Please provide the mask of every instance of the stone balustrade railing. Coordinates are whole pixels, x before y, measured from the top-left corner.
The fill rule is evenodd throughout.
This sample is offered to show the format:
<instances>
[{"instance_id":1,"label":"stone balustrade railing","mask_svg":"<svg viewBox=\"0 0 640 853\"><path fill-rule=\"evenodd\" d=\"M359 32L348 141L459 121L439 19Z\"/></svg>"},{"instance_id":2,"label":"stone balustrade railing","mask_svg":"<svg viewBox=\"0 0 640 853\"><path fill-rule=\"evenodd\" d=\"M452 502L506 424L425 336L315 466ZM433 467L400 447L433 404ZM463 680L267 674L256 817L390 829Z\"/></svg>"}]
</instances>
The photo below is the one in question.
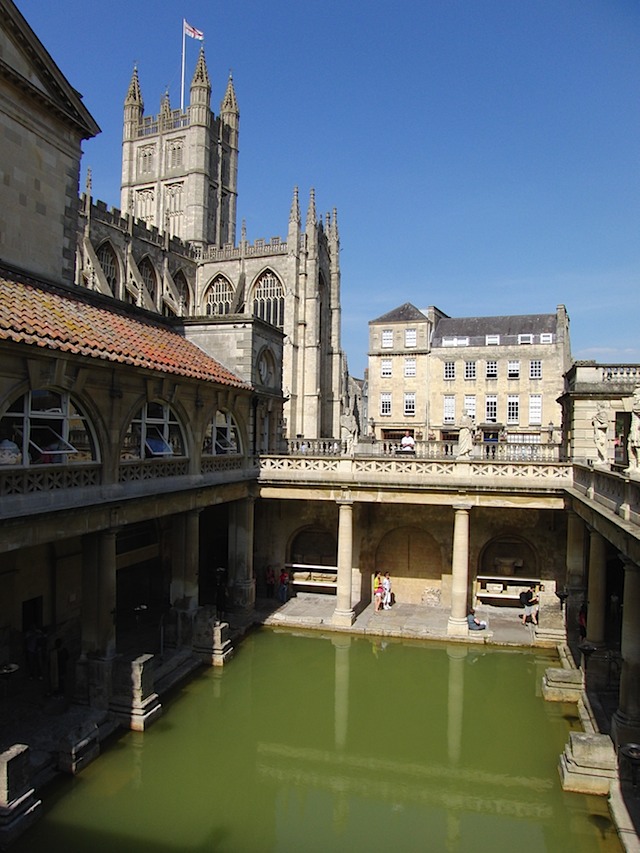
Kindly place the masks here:
<instances>
[{"instance_id":1,"label":"stone balustrade railing","mask_svg":"<svg viewBox=\"0 0 640 853\"><path fill-rule=\"evenodd\" d=\"M575 490L624 519L636 525L640 525L640 480L628 477L625 473L612 472L592 467L588 465L573 464L573 486Z\"/></svg>"}]
</instances>

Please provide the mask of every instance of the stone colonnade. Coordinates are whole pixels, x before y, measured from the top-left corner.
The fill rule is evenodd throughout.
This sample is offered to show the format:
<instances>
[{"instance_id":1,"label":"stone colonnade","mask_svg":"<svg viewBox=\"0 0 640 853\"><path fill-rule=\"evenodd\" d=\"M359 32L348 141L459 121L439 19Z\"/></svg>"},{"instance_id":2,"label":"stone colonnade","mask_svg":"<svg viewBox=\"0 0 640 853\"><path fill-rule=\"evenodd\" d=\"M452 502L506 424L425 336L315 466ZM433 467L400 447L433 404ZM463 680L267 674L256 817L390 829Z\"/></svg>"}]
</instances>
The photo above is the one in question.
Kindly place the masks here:
<instances>
[{"instance_id":1,"label":"stone colonnade","mask_svg":"<svg viewBox=\"0 0 640 853\"><path fill-rule=\"evenodd\" d=\"M585 588L581 579L585 563L587 568L586 602L587 606L586 636L581 644L588 684L597 684L601 660L608 668L610 654L606 645L607 595L607 539L602 533L587 525L575 513L571 511L567 531L567 620L576 620L581 605L585 600ZM640 624L638 617L640 610L640 566L624 554L618 554L624 569L624 587L622 604L621 665L618 707L612 718L611 736L616 747L633 742L640 742Z\"/></svg>"}]
</instances>

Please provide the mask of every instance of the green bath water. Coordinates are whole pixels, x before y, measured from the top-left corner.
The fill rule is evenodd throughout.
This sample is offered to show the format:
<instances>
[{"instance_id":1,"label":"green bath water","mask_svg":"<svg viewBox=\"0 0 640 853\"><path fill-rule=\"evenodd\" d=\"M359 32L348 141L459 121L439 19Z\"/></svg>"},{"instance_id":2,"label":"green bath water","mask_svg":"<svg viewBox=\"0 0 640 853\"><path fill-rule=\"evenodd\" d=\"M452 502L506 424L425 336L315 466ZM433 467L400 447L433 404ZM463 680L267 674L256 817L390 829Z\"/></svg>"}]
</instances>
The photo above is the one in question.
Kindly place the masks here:
<instances>
[{"instance_id":1,"label":"green bath water","mask_svg":"<svg viewBox=\"0 0 640 853\"><path fill-rule=\"evenodd\" d=\"M372 851L454 851L480 853L621 851L604 798L562 792L557 765L571 728L577 726L575 706L545 702L540 695L540 678L554 659L530 652L493 650L455 644L429 645L336 635L300 634L262 630L246 638L226 668L205 670L164 704L164 715L144 734L129 732L110 743L101 757L76 777L59 782L45 793L46 814L11 849L16 853L128 851L162 853L182 851L238 853L322 853Z\"/></svg>"}]
</instances>

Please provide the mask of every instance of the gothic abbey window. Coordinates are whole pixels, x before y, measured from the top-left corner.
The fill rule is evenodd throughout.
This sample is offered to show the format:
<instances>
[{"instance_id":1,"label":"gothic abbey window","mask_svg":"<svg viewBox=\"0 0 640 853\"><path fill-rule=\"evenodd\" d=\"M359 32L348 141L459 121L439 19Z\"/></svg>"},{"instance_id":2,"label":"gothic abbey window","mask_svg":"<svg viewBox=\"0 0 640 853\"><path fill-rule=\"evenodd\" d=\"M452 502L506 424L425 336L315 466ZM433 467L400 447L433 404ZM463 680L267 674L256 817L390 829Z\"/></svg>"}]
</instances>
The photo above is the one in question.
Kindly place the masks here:
<instances>
[{"instance_id":1,"label":"gothic abbey window","mask_svg":"<svg viewBox=\"0 0 640 853\"><path fill-rule=\"evenodd\" d=\"M238 427L231 413L219 410L208 424L203 444L202 455L228 455L241 453L241 447Z\"/></svg>"},{"instance_id":2,"label":"gothic abbey window","mask_svg":"<svg viewBox=\"0 0 640 853\"><path fill-rule=\"evenodd\" d=\"M157 286L157 277L153 265L148 257L144 257L138 265L139 272L151 299L154 303L156 302Z\"/></svg>"},{"instance_id":3,"label":"gothic abbey window","mask_svg":"<svg viewBox=\"0 0 640 853\"><path fill-rule=\"evenodd\" d=\"M185 443L180 423L168 404L157 402L151 402L143 405L135 417L130 422L121 447L120 460L181 456L185 455Z\"/></svg>"},{"instance_id":4,"label":"gothic abbey window","mask_svg":"<svg viewBox=\"0 0 640 853\"><path fill-rule=\"evenodd\" d=\"M261 319L271 324L282 328L284 324L284 292L281 283L272 271L267 270L259 277L254 288L253 309L254 314Z\"/></svg>"},{"instance_id":5,"label":"gothic abbey window","mask_svg":"<svg viewBox=\"0 0 640 853\"><path fill-rule=\"evenodd\" d=\"M167 170L181 168L183 164L183 157L184 139L175 139L167 141L166 146L166 166Z\"/></svg>"},{"instance_id":6,"label":"gothic abbey window","mask_svg":"<svg viewBox=\"0 0 640 853\"><path fill-rule=\"evenodd\" d=\"M135 194L134 216L139 219L144 221L150 226L155 224L155 197L153 189L146 189L142 190L138 190Z\"/></svg>"},{"instance_id":7,"label":"gothic abbey window","mask_svg":"<svg viewBox=\"0 0 640 853\"><path fill-rule=\"evenodd\" d=\"M144 146L138 149L138 175L147 175L153 172L154 168L154 163L155 145L147 145L149 146Z\"/></svg>"},{"instance_id":8,"label":"gothic abbey window","mask_svg":"<svg viewBox=\"0 0 640 853\"><path fill-rule=\"evenodd\" d=\"M115 253L110 244L107 242L101 245L97 250L96 255L103 273L105 277L113 295L117 296L117 289L119 278L119 271L117 259Z\"/></svg>"},{"instance_id":9,"label":"gothic abbey window","mask_svg":"<svg viewBox=\"0 0 640 853\"><path fill-rule=\"evenodd\" d=\"M165 203L164 205L166 225L168 230L171 234L179 237L181 234L183 215L183 183L179 182L166 185L164 189Z\"/></svg>"},{"instance_id":10,"label":"gothic abbey window","mask_svg":"<svg viewBox=\"0 0 640 853\"><path fill-rule=\"evenodd\" d=\"M75 464L97 460L97 445L89 422L67 392L60 392L48 389L40 389L26 393L11 404L0 422L0 465Z\"/></svg>"},{"instance_id":11,"label":"gothic abbey window","mask_svg":"<svg viewBox=\"0 0 640 853\"><path fill-rule=\"evenodd\" d=\"M228 280L221 275L217 275L207 289L204 299L205 309L205 313L210 316L225 315L230 313L233 297L233 290Z\"/></svg>"},{"instance_id":12,"label":"gothic abbey window","mask_svg":"<svg viewBox=\"0 0 640 853\"><path fill-rule=\"evenodd\" d=\"M189 316L191 312L188 284L185 275L181 270L174 276L174 282L178 292L180 311L180 316Z\"/></svg>"}]
</instances>

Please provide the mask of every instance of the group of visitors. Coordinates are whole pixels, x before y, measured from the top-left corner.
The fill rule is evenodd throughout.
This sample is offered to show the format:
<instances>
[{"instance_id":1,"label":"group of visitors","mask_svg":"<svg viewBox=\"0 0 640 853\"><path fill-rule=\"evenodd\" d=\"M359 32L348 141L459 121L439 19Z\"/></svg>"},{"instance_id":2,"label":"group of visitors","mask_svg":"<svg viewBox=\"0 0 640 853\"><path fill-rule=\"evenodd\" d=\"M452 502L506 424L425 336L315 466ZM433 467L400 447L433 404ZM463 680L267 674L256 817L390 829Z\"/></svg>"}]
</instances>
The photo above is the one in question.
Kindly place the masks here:
<instances>
[{"instance_id":1,"label":"group of visitors","mask_svg":"<svg viewBox=\"0 0 640 853\"><path fill-rule=\"evenodd\" d=\"M283 567L277 580L277 595L278 599L282 604L287 602L289 595L289 582L290 580L288 571ZM265 581L267 598L273 598L275 593L276 585L276 575L273 566L268 565L265 571Z\"/></svg>"},{"instance_id":2,"label":"group of visitors","mask_svg":"<svg viewBox=\"0 0 640 853\"><path fill-rule=\"evenodd\" d=\"M374 577L373 585L374 599L374 612L379 612L381 609L388 610L392 607L392 598L390 574L388 571L383 574L378 570Z\"/></svg>"}]
</instances>

